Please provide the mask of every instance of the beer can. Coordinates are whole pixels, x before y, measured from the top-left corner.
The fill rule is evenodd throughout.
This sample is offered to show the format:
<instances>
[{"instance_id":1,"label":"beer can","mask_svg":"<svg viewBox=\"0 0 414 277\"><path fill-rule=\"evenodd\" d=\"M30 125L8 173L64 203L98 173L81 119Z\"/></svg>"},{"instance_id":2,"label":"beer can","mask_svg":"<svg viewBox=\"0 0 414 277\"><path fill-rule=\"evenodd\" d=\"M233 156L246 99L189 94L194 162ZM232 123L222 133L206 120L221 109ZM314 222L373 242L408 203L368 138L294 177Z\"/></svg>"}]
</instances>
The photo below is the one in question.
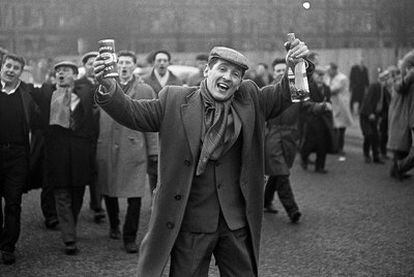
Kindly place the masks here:
<instances>
[{"instance_id":1,"label":"beer can","mask_svg":"<svg viewBox=\"0 0 414 277\"><path fill-rule=\"evenodd\" d=\"M99 53L101 57L105 57L105 66L103 78L114 78L119 76L116 66L117 60L117 58L115 50L115 41L112 39L104 39L98 41L99 49Z\"/></svg>"}]
</instances>

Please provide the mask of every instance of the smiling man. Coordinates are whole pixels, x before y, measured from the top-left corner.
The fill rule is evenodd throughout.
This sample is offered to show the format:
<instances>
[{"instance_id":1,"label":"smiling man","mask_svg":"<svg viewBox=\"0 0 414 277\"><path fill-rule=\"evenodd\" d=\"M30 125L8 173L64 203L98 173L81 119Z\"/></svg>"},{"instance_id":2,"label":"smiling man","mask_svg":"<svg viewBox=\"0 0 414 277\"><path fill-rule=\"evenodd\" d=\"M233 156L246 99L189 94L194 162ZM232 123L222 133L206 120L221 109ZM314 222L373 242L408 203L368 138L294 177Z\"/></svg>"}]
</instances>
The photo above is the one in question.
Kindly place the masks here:
<instances>
[{"instance_id":1,"label":"smiling man","mask_svg":"<svg viewBox=\"0 0 414 277\"><path fill-rule=\"evenodd\" d=\"M15 260L14 250L20 234L20 220L22 195L27 179L28 181L30 148L29 135L34 123L36 116L36 109L33 101L28 92L29 86L22 82L19 78L22 74L25 62L23 57L13 54L5 54L2 64L0 75L1 82L0 101L0 127L2 131L0 133L0 248L4 264L13 264ZM3 218L2 197L5 201L4 212Z\"/></svg>"},{"instance_id":2,"label":"smiling man","mask_svg":"<svg viewBox=\"0 0 414 277\"><path fill-rule=\"evenodd\" d=\"M224 47L214 47L210 52L208 64L204 72L205 78L199 87L188 88L168 85L159 94L159 100L133 100L123 94L121 86L113 79L102 79L103 61L98 57L94 64L95 73L101 86L96 95L97 102L111 116L126 127L142 131L160 132L159 168L160 178L155 193L149 229L141 245L138 267L138 276L161 276L169 257L171 257L170 276L207 276L212 255L214 255L221 276L258 276L260 235L263 201L263 142L265 120L276 116L291 105L287 76L281 83L260 89L251 81L242 81L243 74L248 68L248 58L235 50ZM307 56L308 48L304 43L296 39L288 53L288 59Z\"/></svg>"}]
</instances>

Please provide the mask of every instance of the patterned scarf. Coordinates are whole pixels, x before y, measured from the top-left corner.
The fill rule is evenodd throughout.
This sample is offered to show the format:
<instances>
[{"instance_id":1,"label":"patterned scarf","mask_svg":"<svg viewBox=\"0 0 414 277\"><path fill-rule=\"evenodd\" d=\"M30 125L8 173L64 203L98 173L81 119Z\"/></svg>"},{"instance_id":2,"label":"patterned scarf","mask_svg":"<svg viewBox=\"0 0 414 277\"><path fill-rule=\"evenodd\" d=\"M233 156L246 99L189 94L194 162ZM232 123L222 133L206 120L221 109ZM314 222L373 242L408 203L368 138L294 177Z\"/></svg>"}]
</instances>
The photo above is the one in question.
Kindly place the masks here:
<instances>
[{"instance_id":1,"label":"patterned scarf","mask_svg":"<svg viewBox=\"0 0 414 277\"><path fill-rule=\"evenodd\" d=\"M202 139L202 147L196 171L197 176L201 175L204 171L209 160L216 160L222 156L235 142L241 130L241 121L232 106L233 97L224 102L215 101L208 91L206 85L206 79L200 85L200 89L205 109L204 110L203 132L204 136Z\"/></svg>"},{"instance_id":2,"label":"patterned scarf","mask_svg":"<svg viewBox=\"0 0 414 277\"><path fill-rule=\"evenodd\" d=\"M59 87L53 92L50 107L50 114L49 125L58 125L65 128L70 128L71 113L70 109L71 97L71 87Z\"/></svg>"}]
</instances>

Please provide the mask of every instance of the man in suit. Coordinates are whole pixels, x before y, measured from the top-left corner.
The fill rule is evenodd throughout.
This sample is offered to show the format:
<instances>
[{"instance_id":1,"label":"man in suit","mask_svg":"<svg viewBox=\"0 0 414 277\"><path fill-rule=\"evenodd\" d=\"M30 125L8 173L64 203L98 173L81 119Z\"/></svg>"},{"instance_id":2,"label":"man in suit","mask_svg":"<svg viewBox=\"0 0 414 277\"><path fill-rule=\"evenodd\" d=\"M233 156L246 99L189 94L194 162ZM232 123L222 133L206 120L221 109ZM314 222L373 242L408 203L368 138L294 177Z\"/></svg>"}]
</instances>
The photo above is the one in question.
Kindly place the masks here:
<instances>
[{"instance_id":1,"label":"man in suit","mask_svg":"<svg viewBox=\"0 0 414 277\"><path fill-rule=\"evenodd\" d=\"M241 79L248 68L248 60L244 55L232 49L224 47L214 47L210 53L208 65L204 72L205 78L199 87L166 86L159 94L159 100L132 100L124 94L114 79L102 79L102 71L105 67L103 59L98 57L94 64L95 74L101 85L96 94L97 103L114 119L129 128L147 132L160 132L160 181L154 193L154 199L149 229L141 245L138 266L138 276L160 276L171 255L170 276L207 276L211 257L213 253L222 276L257 276L263 200L264 125L266 120L279 114L291 104L287 75L279 84L259 89L253 81ZM292 44L287 57L292 66L294 58L304 58L308 52L307 46L297 38Z\"/></svg>"},{"instance_id":2,"label":"man in suit","mask_svg":"<svg viewBox=\"0 0 414 277\"><path fill-rule=\"evenodd\" d=\"M168 68L170 64L171 58L171 54L167 51L163 50L159 50L154 53L152 60L153 64L153 68L149 74L149 75L143 77L143 81L147 84L150 85L156 94L157 98L159 93L165 86L174 85L180 86L183 84L181 80L171 72ZM157 184L158 174L157 170L158 166L158 162L156 156L149 158L147 165L147 173L149 177L149 181L151 192L153 192Z\"/></svg>"},{"instance_id":3,"label":"man in suit","mask_svg":"<svg viewBox=\"0 0 414 277\"><path fill-rule=\"evenodd\" d=\"M91 158L98 126L94 111L93 93L87 86L74 82L79 71L75 63L64 61L53 66L56 72L57 81L56 88L44 84L41 88L32 90L31 94L39 107L46 127L45 137L46 169L47 182L53 184L54 195L60 228L67 255L74 255L78 253L76 231L77 219L82 205L85 187L89 183L92 169Z\"/></svg>"},{"instance_id":4,"label":"man in suit","mask_svg":"<svg viewBox=\"0 0 414 277\"><path fill-rule=\"evenodd\" d=\"M361 104L360 121L360 125L364 138L363 147L363 151L365 163L371 163L372 161L377 164L383 164L384 162L380 159L379 142L379 123L383 114L384 103L388 94L386 86L386 82L390 75L389 71L384 71L379 74L377 82L370 84L368 91ZM372 151L372 157L370 156Z\"/></svg>"},{"instance_id":5,"label":"man in suit","mask_svg":"<svg viewBox=\"0 0 414 277\"><path fill-rule=\"evenodd\" d=\"M19 78L22 74L25 62L23 57L13 54L6 54L2 61L0 76L1 80L0 103L0 147L0 247L2 258L4 264L13 264L15 260L14 250L20 234L20 221L22 194L28 181L30 148L30 132L35 123L36 107L28 92L29 86L22 82ZM5 202L4 211L3 215L2 202L3 197Z\"/></svg>"}]
</instances>

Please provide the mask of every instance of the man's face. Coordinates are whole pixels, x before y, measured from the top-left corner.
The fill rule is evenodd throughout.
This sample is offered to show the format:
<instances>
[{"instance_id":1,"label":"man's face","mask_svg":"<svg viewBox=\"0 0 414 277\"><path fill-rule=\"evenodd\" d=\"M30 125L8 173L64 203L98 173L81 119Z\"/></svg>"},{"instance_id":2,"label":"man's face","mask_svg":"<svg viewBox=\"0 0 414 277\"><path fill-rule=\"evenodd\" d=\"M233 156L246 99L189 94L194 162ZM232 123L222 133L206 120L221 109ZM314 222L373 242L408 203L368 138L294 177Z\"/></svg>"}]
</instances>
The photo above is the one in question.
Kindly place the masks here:
<instances>
[{"instance_id":1,"label":"man's face","mask_svg":"<svg viewBox=\"0 0 414 277\"><path fill-rule=\"evenodd\" d=\"M0 77L3 82L7 84L8 83L14 84L17 83L23 71L23 67L21 63L13 59L7 58L3 64L1 68L1 73Z\"/></svg>"},{"instance_id":2,"label":"man's face","mask_svg":"<svg viewBox=\"0 0 414 277\"><path fill-rule=\"evenodd\" d=\"M315 83L319 86L321 86L324 82L324 74L322 73L314 72L312 76Z\"/></svg>"},{"instance_id":3,"label":"man's face","mask_svg":"<svg viewBox=\"0 0 414 277\"><path fill-rule=\"evenodd\" d=\"M121 79L128 80L131 78L135 69L135 65L132 57L126 56L120 56L118 59L118 72Z\"/></svg>"},{"instance_id":4,"label":"man's face","mask_svg":"<svg viewBox=\"0 0 414 277\"><path fill-rule=\"evenodd\" d=\"M58 66L60 67L56 68L56 84L61 87L67 87L73 85L76 75L73 68L69 66Z\"/></svg>"},{"instance_id":5,"label":"man's face","mask_svg":"<svg viewBox=\"0 0 414 277\"><path fill-rule=\"evenodd\" d=\"M201 71L199 72L204 72L204 70L208 61L206 60L201 60L197 59L196 62L196 67Z\"/></svg>"},{"instance_id":6,"label":"man's face","mask_svg":"<svg viewBox=\"0 0 414 277\"><path fill-rule=\"evenodd\" d=\"M328 74L331 78L336 76L337 74L337 69L334 68L330 66L328 69Z\"/></svg>"},{"instance_id":7,"label":"man's face","mask_svg":"<svg viewBox=\"0 0 414 277\"><path fill-rule=\"evenodd\" d=\"M92 57L88 58L88 59L84 65L85 71L85 76L88 77L92 77L92 78L94 77L93 62L94 62L96 57Z\"/></svg>"},{"instance_id":8,"label":"man's face","mask_svg":"<svg viewBox=\"0 0 414 277\"><path fill-rule=\"evenodd\" d=\"M284 75L286 71L287 65L283 63L278 63L280 64L276 64L273 69L273 77L276 83L280 81Z\"/></svg>"},{"instance_id":9,"label":"man's face","mask_svg":"<svg viewBox=\"0 0 414 277\"><path fill-rule=\"evenodd\" d=\"M228 99L239 89L242 79L242 70L238 67L228 62L222 60L218 60L211 68L207 66L204 72L204 76L207 77L207 88L214 99L218 101L224 101Z\"/></svg>"},{"instance_id":10,"label":"man's face","mask_svg":"<svg viewBox=\"0 0 414 277\"><path fill-rule=\"evenodd\" d=\"M264 66L260 64L260 65L257 66L256 71L256 75L259 76L264 76L266 72L266 70Z\"/></svg>"},{"instance_id":11,"label":"man's face","mask_svg":"<svg viewBox=\"0 0 414 277\"><path fill-rule=\"evenodd\" d=\"M164 76L165 75L167 71L167 67L169 66L169 61L168 56L164 53L159 53L155 56L154 63L154 67L157 72L162 76Z\"/></svg>"}]
</instances>

